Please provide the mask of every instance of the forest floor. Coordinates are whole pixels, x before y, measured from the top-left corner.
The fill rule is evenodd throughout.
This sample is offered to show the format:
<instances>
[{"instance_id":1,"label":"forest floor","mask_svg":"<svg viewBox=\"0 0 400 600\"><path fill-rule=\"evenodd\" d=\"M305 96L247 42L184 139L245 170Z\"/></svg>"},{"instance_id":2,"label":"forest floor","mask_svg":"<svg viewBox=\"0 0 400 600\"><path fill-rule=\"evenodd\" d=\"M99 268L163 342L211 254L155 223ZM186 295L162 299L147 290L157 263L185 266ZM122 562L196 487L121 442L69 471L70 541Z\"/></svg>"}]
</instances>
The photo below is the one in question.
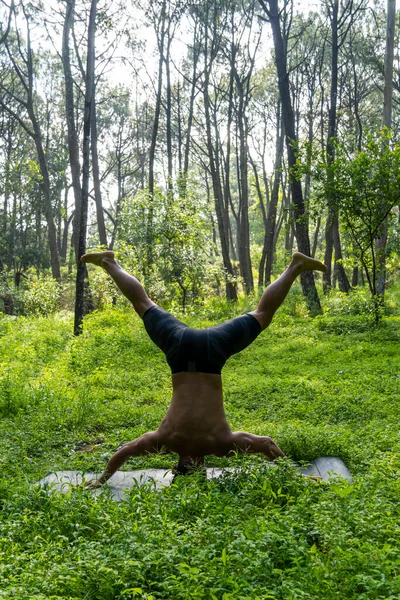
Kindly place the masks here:
<instances>
[{"instance_id":1,"label":"forest floor","mask_svg":"<svg viewBox=\"0 0 400 600\"><path fill-rule=\"evenodd\" d=\"M298 305L299 292L295 289L269 329L242 353L231 358L224 369L225 407L231 427L271 436L288 455L297 461L309 461L319 456L338 456L349 466L354 478L353 485L341 480L325 485L300 478L288 460L269 470L262 457L208 458L207 466L241 464L244 469L209 482L198 476L180 477L173 486L158 491L150 487L133 487L121 503L112 502L106 489L97 497L78 487L63 495L44 491L33 484L51 472L63 470L100 471L118 446L157 426L167 407L171 394L170 376L163 355L148 339L139 318L125 309L109 308L86 317L83 336L72 338L72 315L60 314L48 317L0 317L0 599L120 599L211 600L400 599L400 333L399 288L388 294L388 314L375 326L364 295L330 297L324 315L311 320ZM191 326L207 326L232 316L234 310L216 299L185 319ZM160 455L131 459L123 469L171 468L177 457Z\"/></svg>"}]
</instances>

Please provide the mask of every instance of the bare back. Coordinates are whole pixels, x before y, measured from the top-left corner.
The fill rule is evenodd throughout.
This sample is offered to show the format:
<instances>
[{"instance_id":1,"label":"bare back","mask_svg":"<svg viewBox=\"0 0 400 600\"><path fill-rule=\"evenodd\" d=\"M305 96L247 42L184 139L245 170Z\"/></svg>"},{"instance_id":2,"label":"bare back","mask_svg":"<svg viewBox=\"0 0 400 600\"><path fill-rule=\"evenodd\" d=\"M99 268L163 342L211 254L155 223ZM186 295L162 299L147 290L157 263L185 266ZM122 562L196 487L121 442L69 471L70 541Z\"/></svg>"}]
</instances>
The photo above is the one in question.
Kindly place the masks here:
<instances>
[{"instance_id":1,"label":"bare back","mask_svg":"<svg viewBox=\"0 0 400 600\"><path fill-rule=\"evenodd\" d=\"M226 418L223 406L222 380L220 375L214 374L193 372L182 372L172 375L173 391L172 400L165 416L158 429L158 433L163 444L168 450L197 456L214 453L219 454L225 452L225 443L230 439L231 431Z\"/></svg>"}]
</instances>

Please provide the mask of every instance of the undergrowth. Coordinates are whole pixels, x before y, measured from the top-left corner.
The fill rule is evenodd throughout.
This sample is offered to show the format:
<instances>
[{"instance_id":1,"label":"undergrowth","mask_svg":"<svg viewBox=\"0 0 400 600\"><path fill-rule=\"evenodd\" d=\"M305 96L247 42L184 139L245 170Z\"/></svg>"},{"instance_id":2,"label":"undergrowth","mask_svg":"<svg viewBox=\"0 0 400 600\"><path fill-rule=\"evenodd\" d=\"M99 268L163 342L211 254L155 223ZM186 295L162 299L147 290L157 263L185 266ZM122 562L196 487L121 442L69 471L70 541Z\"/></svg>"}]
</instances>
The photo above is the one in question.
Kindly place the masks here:
<instances>
[{"instance_id":1,"label":"undergrowth","mask_svg":"<svg viewBox=\"0 0 400 600\"><path fill-rule=\"evenodd\" d=\"M72 338L72 316L66 313L47 317L0 317L0 599L131 599L200 600L273 599L277 600L318 599L397 600L400 596L400 455L399 418L400 364L399 355L400 325L396 288L387 300L388 313L377 326L367 311L367 297L332 297L325 299L324 315L310 320L295 288L270 328L247 349L229 360L223 372L226 413L232 428L271 436L295 461L308 461L323 455L342 457L354 475L353 485L339 480L327 486L299 478L287 460L269 470L261 457L237 457L229 460L207 457L207 465L241 464L242 470L209 482L196 475L179 479L170 488L134 487L122 503L112 501L106 489L96 498L83 489L72 489L66 494L50 493L33 484L51 471L76 469L86 472L101 469L118 446L157 426L169 403L172 386L164 357L148 338L139 319L131 312L113 307L87 316L82 337ZM252 300L242 300L239 308L214 300L182 317L193 327L207 326L250 309ZM162 454L131 459L123 468L171 467L177 457Z\"/></svg>"}]
</instances>

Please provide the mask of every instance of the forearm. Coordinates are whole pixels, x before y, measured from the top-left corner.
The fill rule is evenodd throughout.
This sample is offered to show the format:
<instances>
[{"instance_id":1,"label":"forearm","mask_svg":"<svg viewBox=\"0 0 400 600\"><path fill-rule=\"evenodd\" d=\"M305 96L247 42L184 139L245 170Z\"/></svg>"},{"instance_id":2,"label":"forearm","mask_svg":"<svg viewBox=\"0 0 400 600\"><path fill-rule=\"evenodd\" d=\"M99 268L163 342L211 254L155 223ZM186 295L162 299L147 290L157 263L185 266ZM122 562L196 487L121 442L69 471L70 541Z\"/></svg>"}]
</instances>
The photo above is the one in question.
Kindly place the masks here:
<instances>
[{"instance_id":1,"label":"forearm","mask_svg":"<svg viewBox=\"0 0 400 600\"><path fill-rule=\"evenodd\" d=\"M97 486L104 483L132 456L138 456L156 451L158 447L158 438L156 432L148 432L135 440L125 444L112 456L103 472L96 482Z\"/></svg>"},{"instance_id":2,"label":"forearm","mask_svg":"<svg viewBox=\"0 0 400 600\"><path fill-rule=\"evenodd\" d=\"M113 474L127 461L131 454L125 447L122 447L111 457L104 470L100 477L98 479L98 483L102 484L112 477Z\"/></svg>"}]
</instances>

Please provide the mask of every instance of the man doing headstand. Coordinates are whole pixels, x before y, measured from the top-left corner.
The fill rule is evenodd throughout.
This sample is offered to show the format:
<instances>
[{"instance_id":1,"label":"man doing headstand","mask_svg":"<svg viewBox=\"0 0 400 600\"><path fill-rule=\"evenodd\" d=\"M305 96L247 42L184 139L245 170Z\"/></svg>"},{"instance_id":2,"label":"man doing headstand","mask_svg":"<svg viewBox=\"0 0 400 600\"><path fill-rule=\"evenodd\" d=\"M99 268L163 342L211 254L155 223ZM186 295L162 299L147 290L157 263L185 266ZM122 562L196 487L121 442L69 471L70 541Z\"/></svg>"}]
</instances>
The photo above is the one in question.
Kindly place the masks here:
<instances>
[{"instance_id":1,"label":"man doing headstand","mask_svg":"<svg viewBox=\"0 0 400 600\"><path fill-rule=\"evenodd\" d=\"M299 253L295 253L286 271L265 290L256 310L209 328L200 330L192 329L158 306L151 300L138 280L123 270L114 259L113 251L106 252L85 254L81 259L83 263L91 263L105 269L142 319L147 332L154 343L161 348L171 369L173 391L171 403L157 430L147 433L124 445L112 456L100 477L87 485L93 487L103 484L131 457L157 452L162 450L177 453L179 457L176 473L184 473L193 466L204 466L204 455L226 456L235 453L261 453L271 460L286 456L270 437L231 431L224 412L221 371L227 359L247 347L271 322L274 314L284 300L297 276L302 272L314 270L326 271L325 264Z\"/></svg>"}]
</instances>

